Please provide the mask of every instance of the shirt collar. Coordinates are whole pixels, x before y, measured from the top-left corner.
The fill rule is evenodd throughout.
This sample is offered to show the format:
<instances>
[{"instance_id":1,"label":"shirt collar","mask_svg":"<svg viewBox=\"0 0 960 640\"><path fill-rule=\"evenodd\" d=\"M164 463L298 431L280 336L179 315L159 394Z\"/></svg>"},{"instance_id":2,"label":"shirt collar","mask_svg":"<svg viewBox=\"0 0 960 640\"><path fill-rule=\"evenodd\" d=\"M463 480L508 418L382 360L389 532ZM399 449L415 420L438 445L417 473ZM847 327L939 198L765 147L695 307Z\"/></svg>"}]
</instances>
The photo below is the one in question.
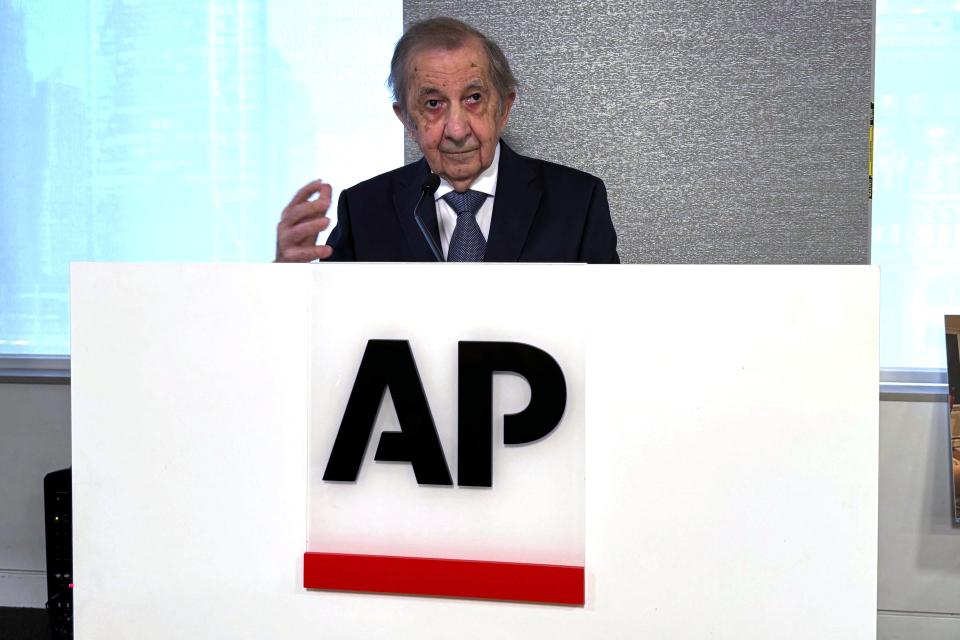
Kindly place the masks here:
<instances>
[{"instance_id":1,"label":"shirt collar","mask_svg":"<svg viewBox=\"0 0 960 640\"><path fill-rule=\"evenodd\" d=\"M500 143L498 142L495 151L494 157L489 167L485 170L470 184L469 189L484 193L492 197L495 196L497 182L500 153ZM434 195L434 199L438 200L455 189L445 179L441 178L440 185Z\"/></svg>"}]
</instances>

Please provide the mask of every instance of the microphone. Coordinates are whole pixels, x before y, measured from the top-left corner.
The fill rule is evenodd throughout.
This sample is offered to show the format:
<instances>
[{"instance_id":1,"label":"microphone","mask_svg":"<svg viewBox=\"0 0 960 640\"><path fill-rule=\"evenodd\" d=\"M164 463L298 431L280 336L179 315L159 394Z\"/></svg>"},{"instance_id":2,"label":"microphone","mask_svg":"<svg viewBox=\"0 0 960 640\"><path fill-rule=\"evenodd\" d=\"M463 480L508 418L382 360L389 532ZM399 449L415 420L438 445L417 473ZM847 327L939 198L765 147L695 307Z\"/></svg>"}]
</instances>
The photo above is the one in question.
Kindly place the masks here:
<instances>
[{"instance_id":1,"label":"microphone","mask_svg":"<svg viewBox=\"0 0 960 640\"><path fill-rule=\"evenodd\" d=\"M418 209L421 201L426 194L432 195L439 188L440 182L440 178L436 173L431 173L422 185L421 192L413 211L415 220L436 261L441 262L445 261L439 248L431 235L426 228L422 220L418 214Z\"/></svg>"}]
</instances>

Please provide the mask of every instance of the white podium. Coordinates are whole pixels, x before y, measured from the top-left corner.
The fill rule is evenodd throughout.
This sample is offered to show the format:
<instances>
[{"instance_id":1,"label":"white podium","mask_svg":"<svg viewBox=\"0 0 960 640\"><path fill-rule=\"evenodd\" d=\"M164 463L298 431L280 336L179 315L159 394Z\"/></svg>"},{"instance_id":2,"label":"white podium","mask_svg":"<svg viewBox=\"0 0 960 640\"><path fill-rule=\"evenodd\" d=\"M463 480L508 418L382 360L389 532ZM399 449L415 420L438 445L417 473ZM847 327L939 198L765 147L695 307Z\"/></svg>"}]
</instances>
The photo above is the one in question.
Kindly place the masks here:
<instances>
[{"instance_id":1,"label":"white podium","mask_svg":"<svg viewBox=\"0 0 960 640\"><path fill-rule=\"evenodd\" d=\"M72 271L72 353L75 627L77 640L129 638L604 638L875 638L876 621L878 400L878 271L873 267L486 265L149 265L75 264ZM311 429L325 405L320 393L345 398L355 370L315 383L326 349L372 338L411 336L415 353L455 347L457 312L467 308L485 330L459 339L538 340L559 341L552 329L564 324L581 330L583 366L576 378L584 424L582 531L556 543L581 547L586 584L583 607L304 589L303 556L314 527L338 520L310 514L323 461L311 449ZM450 377L417 360L438 424L456 408L438 389ZM411 474L402 464L377 473Z\"/></svg>"}]
</instances>

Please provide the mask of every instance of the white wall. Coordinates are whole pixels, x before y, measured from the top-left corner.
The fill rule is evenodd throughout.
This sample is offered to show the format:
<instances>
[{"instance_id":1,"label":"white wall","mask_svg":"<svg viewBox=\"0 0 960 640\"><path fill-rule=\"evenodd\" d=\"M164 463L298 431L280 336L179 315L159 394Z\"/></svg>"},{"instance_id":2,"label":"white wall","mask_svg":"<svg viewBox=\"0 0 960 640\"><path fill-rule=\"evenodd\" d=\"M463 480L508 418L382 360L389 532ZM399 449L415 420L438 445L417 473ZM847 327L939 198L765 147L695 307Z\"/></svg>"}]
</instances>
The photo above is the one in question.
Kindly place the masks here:
<instances>
[{"instance_id":1,"label":"white wall","mask_svg":"<svg viewBox=\"0 0 960 640\"><path fill-rule=\"evenodd\" d=\"M947 431L947 410L945 402L907 402L888 401L880 403L880 462L878 631L880 639L960 639L960 529L950 526L949 454Z\"/></svg>"},{"instance_id":2,"label":"white wall","mask_svg":"<svg viewBox=\"0 0 960 640\"><path fill-rule=\"evenodd\" d=\"M880 507L878 637L882 640L955 640L960 637L960 530L949 525L949 488L947 481L946 407L942 402L880 402ZM45 600L42 483L44 473L67 466L70 460L69 423L69 386L0 384L0 599L0 606L42 607Z\"/></svg>"},{"instance_id":3,"label":"white wall","mask_svg":"<svg viewBox=\"0 0 960 640\"><path fill-rule=\"evenodd\" d=\"M46 473L70 466L70 386L55 384L0 384L0 606L43 607L46 599L45 546L44 535L43 480Z\"/></svg>"}]
</instances>

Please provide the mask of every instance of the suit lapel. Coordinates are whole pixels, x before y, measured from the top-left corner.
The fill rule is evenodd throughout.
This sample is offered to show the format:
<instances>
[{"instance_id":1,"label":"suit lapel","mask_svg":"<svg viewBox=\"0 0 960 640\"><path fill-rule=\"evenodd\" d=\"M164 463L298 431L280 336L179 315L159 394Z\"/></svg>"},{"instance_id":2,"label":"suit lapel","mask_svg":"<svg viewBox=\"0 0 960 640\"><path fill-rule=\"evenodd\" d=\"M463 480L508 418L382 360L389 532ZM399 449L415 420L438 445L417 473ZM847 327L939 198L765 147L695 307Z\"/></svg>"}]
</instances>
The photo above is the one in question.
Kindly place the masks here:
<instances>
[{"instance_id":1,"label":"suit lapel","mask_svg":"<svg viewBox=\"0 0 960 640\"><path fill-rule=\"evenodd\" d=\"M496 192L490 229L484 261L489 262L517 262L539 205L542 189L538 180L535 165L511 150L502 140Z\"/></svg>"},{"instance_id":2,"label":"suit lapel","mask_svg":"<svg viewBox=\"0 0 960 640\"><path fill-rule=\"evenodd\" d=\"M398 183L393 195L393 201L397 217L404 234L409 250L409 261L435 261L434 257L414 218L413 208L421 194L423 182L429 174L429 169L425 159L421 158L419 162L411 165L411 171L405 173ZM420 203L417 212L434 241L440 246L436 209L433 197L425 194Z\"/></svg>"}]
</instances>

